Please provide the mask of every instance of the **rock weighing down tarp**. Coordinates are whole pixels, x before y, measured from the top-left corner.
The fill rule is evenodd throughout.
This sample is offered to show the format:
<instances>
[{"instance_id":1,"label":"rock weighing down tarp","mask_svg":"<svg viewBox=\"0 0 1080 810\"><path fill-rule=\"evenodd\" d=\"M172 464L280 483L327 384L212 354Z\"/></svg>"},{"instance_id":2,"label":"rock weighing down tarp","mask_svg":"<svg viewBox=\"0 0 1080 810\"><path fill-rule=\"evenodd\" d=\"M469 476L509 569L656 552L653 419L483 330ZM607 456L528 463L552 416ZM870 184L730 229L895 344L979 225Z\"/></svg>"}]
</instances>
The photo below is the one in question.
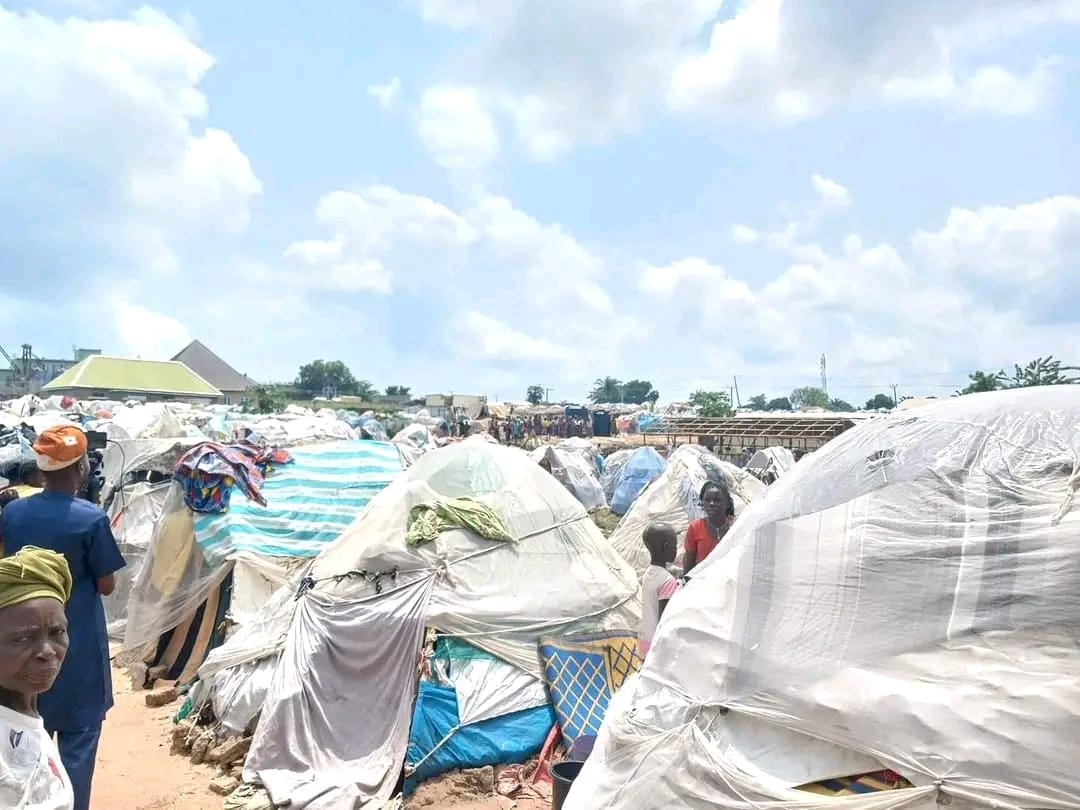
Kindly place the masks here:
<instances>
[{"instance_id":1,"label":"rock weighing down tarp","mask_svg":"<svg viewBox=\"0 0 1080 810\"><path fill-rule=\"evenodd\" d=\"M416 772L470 723L515 716L539 703L550 719L540 679L537 641L543 636L633 628L638 622L638 586L634 571L613 550L581 506L562 485L519 450L471 439L424 455L403 476L374 499L363 516L315 560L299 588L275 597L274 612L284 619L287 635L267 692L263 708L245 771L246 780L261 779L277 802L294 807L381 807L390 797L406 757ZM416 666L426 626L493 654L475 667L451 668L450 684L457 697L460 729L452 727L425 752L433 736L410 738L410 719L416 697ZM416 547L405 542L409 513L418 504L467 495L493 508L515 541L489 541L460 528ZM217 664L222 660L244 661L242 651L228 649L232 641L199 674L229 677ZM256 652L244 666L257 666L259 640L250 635L234 643ZM280 620L268 623L262 635L275 644ZM412 721L413 728L425 727L430 715Z\"/></svg>"},{"instance_id":2,"label":"rock weighing down tarp","mask_svg":"<svg viewBox=\"0 0 1080 810\"><path fill-rule=\"evenodd\" d=\"M658 810L670 808L907 810L1080 807L1080 645L1080 501L1080 386L1057 386L961 397L864 423L800 462L739 518L728 537L669 605L639 680L623 689L608 713L594 754L571 790L567 810ZM896 771L914 786L839 800L799 789L809 783L886 769Z\"/></svg>"}]
</instances>

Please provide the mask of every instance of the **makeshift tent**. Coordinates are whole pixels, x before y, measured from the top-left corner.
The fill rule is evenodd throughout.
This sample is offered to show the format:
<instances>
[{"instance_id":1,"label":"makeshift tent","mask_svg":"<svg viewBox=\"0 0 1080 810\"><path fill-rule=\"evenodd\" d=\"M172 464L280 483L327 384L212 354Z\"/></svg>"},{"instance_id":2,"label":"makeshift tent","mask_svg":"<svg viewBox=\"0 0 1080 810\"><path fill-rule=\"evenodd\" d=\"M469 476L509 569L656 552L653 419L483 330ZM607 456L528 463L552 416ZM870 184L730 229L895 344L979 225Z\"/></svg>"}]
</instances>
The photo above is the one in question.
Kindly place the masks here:
<instances>
[{"instance_id":1,"label":"makeshift tent","mask_svg":"<svg viewBox=\"0 0 1080 810\"><path fill-rule=\"evenodd\" d=\"M642 491L665 471L667 464L666 460L652 447L643 447L634 451L622 467L611 500L611 511L617 515L625 515Z\"/></svg>"},{"instance_id":2,"label":"makeshift tent","mask_svg":"<svg viewBox=\"0 0 1080 810\"><path fill-rule=\"evenodd\" d=\"M642 535L649 523L656 521L671 524L682 538L691 521L704 516L699 503L700 489L707 480L723 484L733 496L737 518L747 506L764 492L765 485L747 472L727 462L719 460L703 447L692 445L684 445L676 449L668 460L666 470L642 492L611 535L610 543L643 576L649 564L649 556L642 543Z\"/></svg>"},{"instance_id":3,"label":"makeshift tent","mask_svg":"<svg viewBox=\"0 0 1080 810\"><path fill-rule=\"evenodd\" d=\"M614 495L614 491L623 467L636 450L632 449L622 449L605 456L603 470L599 479L606 499L609 503Z\"/></svg>"},{"instance_id":4,"label":"makeshift tent","mask_svg":"<svg viewBox=\"0 0 1080 810\"><path fill-rule=\"evenodd\" d=\"M792 468L796 462L792 451L783 447L777 446L756 451L747 464L745 469L767 484L773 483Z\"/></svg>"},{"instance_id":5,"label":"makeshift tent","mask_svg":"<svg viewBox=\"0 0 1080 810\"><path fill-rule=\"evenodd\" d=\"M535 462L549 469L552 475L570 491L589 512L606 507L607 503L593 465L580 454L570 451L562 450L550 445L544 445L528 453Z\"/></svg>"},{"instance_id":6,"label":"makeshift tent","mask_svg":"<svg viewBox=\"0 0 1080 810\"><path fill-rule=\"evenodd\" d=\"M535 754L544 740L534 734L553 719L542 692L537 644L540 637L636 627L639 613L635 573L610 547L583 508L556 480L518 450L469 439L424 455L402 478L376 497L363 515L311 565L297 592L274 597L277 612L292 618L255 733L243 776L264 782L275 802L300 810L306 807L383 806L393 793L403 764L413 776L431 774L423 768L438 758L439 769L481 764L514 746L523 733ZM465 495L491 508L514 540L490 541L467 529L449 529L433 541L414 546L405 541L412 508ZM444 677L426 677L418 701L415 677L426 626L451 639L447 657L468 660L469 645L490 654L473 666L451 666Z\"/></svg>"},{"instance_id":7,"label":"makeshift tent","mask_svg":"<svg viewBox=\"0 0 1080 810\"><path fill-rule=\"evenodd\" d=\"M170 485L145 558L134 579L128 609L123 661L168 666L175 677L190 680L208 652L220 641L220 624L226 613L241 624L259 612L275 589L288 582L290 574L339 537L343 529L366 508L371 498L400 474L404 467L396 445L355 440L292 448L292 462L274 469L262 485L265 508L235 493L227 511L219 514L196 514L185 504L184 487L175 481Z\"/></svg>"},{"instance_id":8,"label":"makeshift tent","mask_svg":"<svg viewBox=\"0 0 1080 810\"><path fill-rule=\"evenodd\" d=\"M610 708L593 754L571 791L566 810L657 810L676 807L920 810L940 808L1077 808L1080 787L1075 755L1080 748L1080 509L1075 497L1080 477L1080 386L1051 386L958 397L863 423L800 462L739 518L728 537L669 604L638 682L624 687Z\"/></svg>"}]
</instances>

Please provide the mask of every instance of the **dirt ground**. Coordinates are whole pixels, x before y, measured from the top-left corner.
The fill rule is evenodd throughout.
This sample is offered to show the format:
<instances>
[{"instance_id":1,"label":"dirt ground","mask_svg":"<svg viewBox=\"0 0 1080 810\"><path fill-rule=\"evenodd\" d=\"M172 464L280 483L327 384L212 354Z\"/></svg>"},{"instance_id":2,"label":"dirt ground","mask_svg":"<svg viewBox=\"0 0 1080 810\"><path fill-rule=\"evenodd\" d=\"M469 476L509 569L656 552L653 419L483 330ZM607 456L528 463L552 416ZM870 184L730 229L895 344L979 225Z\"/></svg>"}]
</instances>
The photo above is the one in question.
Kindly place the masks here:
<instances>
[{"instance_id":1,"label":"dirt ground","mask_svg":"<svg viewBox=\"0 0 1080 810\"><path fill-rule=\"evenodd\" d=\"M180 707L180 702L158 708L148 708L145 704L146 691L132 691L126 673L114 669L115 708L108 715L99 749L92 805L93 810L208 810L222 807L223 799L209 791L208 784L219 772L211 766L195 766L186 758L169 754L171 718ZM407 804L408 809L427 808L453 810L546 810L551 806L548 800L531 798L511 799L494 796L481 796L452 774L421 786Z\"/></svg>"},{"instance_id":2,"label":"dirt ground","mask_svg":"<svg viewBox=\"0 0 1080 810\"><path fill-rule=\"evenodd\" d=\"M180 704L151 709L145 706L145 691L132 692L126 674L115 670L113 676L116 705L107 717L99 750L95 774L92 810L199 810L222 807L222 798L211 793L208 784L218 773L215 769L205 766L193 766L188 759L169 755L171 718Z\"/></svg>"}]
</instances>

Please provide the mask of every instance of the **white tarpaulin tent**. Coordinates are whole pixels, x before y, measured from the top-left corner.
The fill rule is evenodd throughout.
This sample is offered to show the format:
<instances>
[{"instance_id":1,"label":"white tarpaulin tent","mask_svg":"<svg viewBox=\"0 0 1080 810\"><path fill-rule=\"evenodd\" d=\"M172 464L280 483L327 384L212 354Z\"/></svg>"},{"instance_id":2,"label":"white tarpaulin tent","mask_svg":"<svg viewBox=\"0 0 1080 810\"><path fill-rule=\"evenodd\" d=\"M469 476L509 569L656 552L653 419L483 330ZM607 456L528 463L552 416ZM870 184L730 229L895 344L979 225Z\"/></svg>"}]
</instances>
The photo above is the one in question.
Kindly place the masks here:
<instances>
[{"instance_id":1,"label":"white tarpaulin tent","mask_svg":"<svg viewBox=\"0 0 1080 810\"><path fill-rule=\"evenodd\" d=\"M793 468L739 518L725 541L668 606L639 681L625 687L607 715L596 749L571 791L566 810L657 810L661 808L923 810L938 808L1080 808L1080 644L1080 510L1073 497L1080 482L1080 386L1056 386L959 397L867 422L837 438ZM837 799L808 792L807 785L890 768L912 784L898 789Z\"/></svg>"},{"instance_id":2,"label":"white tarpaulin tent","mask_svg":"<svg viewBox=\"0 0 1080 810\"><path fill-rule=\"evenodd\" d=\"M478 719L517 710L542 695L537 642L540 636L636 628L639 610L636 577L565 488L521 451L471 439L425 454L404 476L373 499L367 511L312 563L298 599L290 594L276 601L279 609L292 612L291 624L269 688L244 772L246 781L262 780L276 803L297 807L382 807L393 791L405 757L423 630L427 626L495 655L498 667L515 667L515 677L490 678L491 666L470 667L456 689L465 716ZM410 509L417 505L467 495L493 508L515 540L494 542L462 528L445 531L432 541L415 547L405 542ZM231 657L226 644L220 659Z\"/></svg>"},{"instance_id":3,"label":"white tarpaulin tent","mask_svg":"<svg viewBox=\"0 0 1080 810\"><path fill-rule=\"evenodd\" d=\"M547 464L550 468L551 474L565 486L589 512L606 507L607 503L596 472L595 464L577 452L559 449L551 445L542 445L529 453L531 459L538 464Z\"/></svg>"},{"instance_id":4,"label":"white tarpaulin tent","mask_svg":"<svg viewBox=\"0 0 1080 810\"><path fill-rule=\"evenodd\" d=\"M692 520L703 517L698 498L702 486L709 480L723 484L732 495L737 516L765 490L765 485L753 476L728 462L718 459L702 446L685 445L676 449L668 459L666 470L646 487L617 526L610 538L611 545L643 576L649 564L649 556L642 542L643 531L652 522L664 522L672 525L682 538Z\"/></svg>"},{"instance_id":5,"label":"white tarpaulin tent","mask_svg":"<svg viewBox=\"0 0 1080 810\"><path fill-rule=\"evenodd\" d=\"M796 461L791 450L780 446L775 446L756 451L747 464L745 469L766 483L772 483L790 470L795 465Z\"/></svg>"}]
</instances>

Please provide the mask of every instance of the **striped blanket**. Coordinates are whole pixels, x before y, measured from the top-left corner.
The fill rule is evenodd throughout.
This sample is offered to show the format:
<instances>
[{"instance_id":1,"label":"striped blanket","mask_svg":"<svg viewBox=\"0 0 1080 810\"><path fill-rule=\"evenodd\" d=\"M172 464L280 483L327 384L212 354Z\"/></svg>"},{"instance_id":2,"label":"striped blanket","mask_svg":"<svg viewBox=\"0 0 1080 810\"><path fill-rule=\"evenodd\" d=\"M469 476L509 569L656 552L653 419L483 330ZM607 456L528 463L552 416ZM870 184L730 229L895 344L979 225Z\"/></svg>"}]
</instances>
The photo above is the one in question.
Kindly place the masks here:
<instances>
[{"instance_id":1,"label":"striped blanket","mask_svg":"<svg viewBox=\"0 0 1080 810\"><path fill-rule=\"evenodd\" d=\"M245 499L233 499L227 512L220 514L200 514L195 516L196 539L208 564L218 565L240 551L264 556L301 558L317 556L326 545L334 541L367 505L370 500L405 469L396 445L381 442L349 440L289 449L294 463L279 467L266 479L261 491L267 502L266 507Z\"/></svg>"}]
</instances>

